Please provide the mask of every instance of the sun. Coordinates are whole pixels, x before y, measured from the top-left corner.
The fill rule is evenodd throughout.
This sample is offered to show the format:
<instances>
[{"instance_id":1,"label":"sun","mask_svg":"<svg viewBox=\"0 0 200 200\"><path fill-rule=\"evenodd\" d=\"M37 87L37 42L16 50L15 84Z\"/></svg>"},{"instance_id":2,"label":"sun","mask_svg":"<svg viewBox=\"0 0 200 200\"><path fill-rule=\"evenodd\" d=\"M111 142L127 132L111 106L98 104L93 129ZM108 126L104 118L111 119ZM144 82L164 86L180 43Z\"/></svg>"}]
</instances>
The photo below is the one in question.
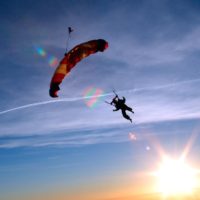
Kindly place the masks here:
<instances>
[{"instance_id":1,"label":"sun","mask_svg":"<svg viewBox=\"0 0 200 200\"><path fill-rule=\"evenodd\" d=\"M160 192L165 196L178 195L192 194L193 190L196 186L197 184L196 177L196 173L194 169L193 169L184 162L184 160L180 159L179 160L165 159L161 165L159 170L158 170L156 174L158 181L157 189Z\"/></svg>"}]
</instances>

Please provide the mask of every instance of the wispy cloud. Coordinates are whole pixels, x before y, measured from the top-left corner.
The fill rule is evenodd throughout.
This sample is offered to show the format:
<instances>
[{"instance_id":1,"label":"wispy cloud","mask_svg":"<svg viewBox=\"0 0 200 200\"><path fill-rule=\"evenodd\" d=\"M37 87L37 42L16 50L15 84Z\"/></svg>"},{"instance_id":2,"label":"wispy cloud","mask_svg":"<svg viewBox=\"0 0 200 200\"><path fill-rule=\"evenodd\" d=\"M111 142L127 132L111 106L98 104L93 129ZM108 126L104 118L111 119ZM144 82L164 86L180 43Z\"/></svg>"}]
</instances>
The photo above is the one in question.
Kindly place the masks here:
<instances>
[{"instance_id":1,"label":"wispy cloud","mask_svg":"<svg viewBox=\"0 0 200 200\"><path fill-rule=\"evenodd\" d=\"M8 148L24 146L30 146L34 147L45 146L76 146L112 142L123 142L128 140L128 137L122 137L123 132L120 126L124 129L127 125L127 135L132 126L122 117L120 112L114 113L112 111L103 101L96 109L90 109L85 106L79 101L74 104L81 106L81 110L74 108L72 109L70 105L64 105L64 101L72 101L82 100L82 98L63 99L59 100L55 106L55 108L49 107L49 103L55 102L50 100L45 107L40 107L40 104L30 104L34 106L39 106L37 109L29 108L27 118L27 106L18 107L24 112L24 118L21 114L21 118L12 122L10 121L17 110L13 109L7 111L14 113L11 114L3 112L1 116L5 115L7 119L4 122L5 126L1 126L1 135L4 139L1 144L1 148ZM198 78L197 80L189 80L161 86L134 89L125 91L119 91L119 94L127 97L127 104L133 106L135 113L132 117L136 127L140 127L142 124L151 123L155 123L167 121L176 121L188 119L195 119L200 118L199 103L200 96L196 93L196 86L199 82ZM67 115L67 112L73 113L75 116ZM109 97L113 93L109 93L104 95ZM79 120L75 119L78 114ZM63 110L63 105L66 108ZM41 117L41 112L44 115Z\"/></svg>"},{"instance_id":2,"label":"wispy cloud","mask_svg":"<svg viewBox=\"0 0 200 200\"><path fill-rule=\"evenodd\" d=\"M124 4L104 1L97 6L92 3L94 10L86 3L72 4L61 1L57 3L49 2L55 7L47 8L48 11L65 10L63 4L72 10L79 9L81 15L77 15L73 12L62 12L54 16L48 14L41 19L43 12L42 6L47 5L42 2L34 4L36 12L25 12L26 16L17 20L12 15L8 21L4 16L3 21L5 32L9 32L10 39L5 39L4 44L10 50L2 52L0 60L2 66L8 66L1 69L2 75L1 84L7 86L0 89L2 96L0 103L1 107L0 116L1 127L0 132L0 138L17 137L12 140L6 140L1 143L1 147L28 146L34 146L38 139L38 146L72 144L86 144L99 143L106 140L98 138L101 134L83 138L79 134L71 140L65 137L63 141L44 138L19 138L23 136L50 136L57 133L69 133L73 131L90 128L98 131L102 126L107 127L129 123L122 117L120 112L113 113L111 108L104 104L104 100L110 99L110 91L114 88L118 90L120 94L127 97L127 103L134 107L135 113L132 117L137 125L156 122L196 118L200 117L199 109L198 76L198 66L199 62L196 56L195 66L190 55L199 51L199 35L200 29L198 21L198 13L191 11L187 13L188 3L184 1L181 5L173 2L173 10L170 1L166 1L162 4L155 1L141 3L128 1ZM70 74L61 85L60 100L52 101L48 95L49 85L54 69L45 66L34 51L34 45L41 45L48 51L55 52L60 59L64 53L66 44L66 34L62 24L70 24L75 29L70 42L70 47L86 40L103 37L110 43L107 51L90 57L77 64ZM103 89L105 93L97 108L90 109L85 106L81 96L84 89L91 85ZM28 6L26 2L18 11L12 8L13 12L18 13ZM18 29L23 23L28 31ZM99 15L100 10L105 14ZM3 11L0 15L6 15ZM189 27L187 21L191 22ZM183 20L180 15L185 17Z\"/></svg>"}]
</instances>

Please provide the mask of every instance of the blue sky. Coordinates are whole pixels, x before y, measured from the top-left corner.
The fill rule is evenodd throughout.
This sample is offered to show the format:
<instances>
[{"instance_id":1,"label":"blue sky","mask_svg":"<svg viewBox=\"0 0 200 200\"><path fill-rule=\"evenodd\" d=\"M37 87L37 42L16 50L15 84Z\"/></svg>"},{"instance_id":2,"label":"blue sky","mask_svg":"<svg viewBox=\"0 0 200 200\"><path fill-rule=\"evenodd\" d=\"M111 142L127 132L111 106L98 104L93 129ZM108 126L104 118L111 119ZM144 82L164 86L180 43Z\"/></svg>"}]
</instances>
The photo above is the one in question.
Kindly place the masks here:
<instances>
[{"instance_id":1,"label":"blue sky","mask_svg":"<svg viewBox=\"0 0 200 200\"><path fill-rule=\"evenodd\" d=\"M147 1L115 0L111 1L67 0L45 1L19 0L8 0L0 3L1 32L0 61L1 66L0 71L0 91L1 95L0 104L0 191L2 198L24 194L36 193L40 191L58 190L64 187L77 200L72 191L82 191L85 185L85 190L91 193L93 187L102 187L102 191L114 191L129 184L130 174L135 174L139 171L148 171L154 168L159 159L155 141L169 154L173 156L179 156L189 141L193 140L187 158L198 167L199 163L199 147L200 139L198 135L200 112L200 94L199 90L200 78L199 61L200 49L200 16L199 12L200 2L196 0L177 0ZM48 64L48 57L53 56L59 60L63 57L66 46L68 25L74 29L69 42L69 48L85 41L102 38L108 41L110 47L104 52L93 55L83 60L71 71L69 76L63 81L58 99L52 99L48 94L50 81L55 69ZM114 87L120 96L126 96L128 105L132 106L135 112L132 116L134 124L130 123L121 117L121 112L112 113L112 108L105 104L104 100L110 101L113 96L112 91ZM105 93L99 100L96 106L92 108L86 106L83 94L88 87L100 88ZM44 58L36 52L37 47L43 48L47 54ZM129 138L130 131L137 135L138 140L133 142ZM110 185L106 189L102 186L105 182ZM132 185L137 185L137 179Z\"/></svg>"}]
</instances>

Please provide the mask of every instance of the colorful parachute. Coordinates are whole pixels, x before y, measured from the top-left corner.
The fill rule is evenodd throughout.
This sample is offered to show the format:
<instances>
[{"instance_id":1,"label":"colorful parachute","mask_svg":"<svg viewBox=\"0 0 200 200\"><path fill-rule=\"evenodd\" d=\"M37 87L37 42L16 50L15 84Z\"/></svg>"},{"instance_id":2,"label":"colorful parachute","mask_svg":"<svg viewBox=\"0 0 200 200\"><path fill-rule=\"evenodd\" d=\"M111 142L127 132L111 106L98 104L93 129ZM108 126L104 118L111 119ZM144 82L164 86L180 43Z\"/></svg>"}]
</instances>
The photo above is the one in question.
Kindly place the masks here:
<instances>
[{"instance_id":1,"label":"colorful parachute","mask_svg":"<svg viewBox=\"0 0 200 200\"><path fill-rule=\"evenodd\" d=\"M99 40L93 40L80 44L76 46L67 53L66 53L64 58L60 61L60 63L55 71L50 84L50 88L49 93L51 97L58 97L57 93L60 89L59 86L64 78L76 64L84 58L99 51L102 52L107 48L108 48L108 42L102 39L97 39Z\"/></svg>"}]
</instances>

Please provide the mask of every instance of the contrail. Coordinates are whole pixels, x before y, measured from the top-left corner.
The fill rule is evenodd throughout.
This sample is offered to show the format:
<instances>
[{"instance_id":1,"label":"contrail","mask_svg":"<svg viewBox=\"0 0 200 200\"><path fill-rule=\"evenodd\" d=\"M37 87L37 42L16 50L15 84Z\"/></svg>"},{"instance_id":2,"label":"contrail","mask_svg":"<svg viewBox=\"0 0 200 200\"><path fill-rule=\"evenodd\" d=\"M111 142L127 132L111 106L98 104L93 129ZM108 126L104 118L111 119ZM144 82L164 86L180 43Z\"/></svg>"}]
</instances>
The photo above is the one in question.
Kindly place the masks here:
<instances>
[{"instance_id":1,"label":"contrail","mask_svg":"<svg viewBox=\"0 0 200 200\"><path fill-rule=\"evenodd\" d=\"M43 105L54 103L65 102L71 102L78 101L86 99L89 99L95 97L100 97L109 96L113 94L111 93L105 93L107 94L102 94L97 96L93 95L93 96L82 97L66 98L61 99L57 100L53 100L47 101L38 102L34 103L21 106L20 106L13 108L2 111L0 111L0 115L5 114L9 112L10 112L23 109L27 108L34 107L38 106Z\"/></svg>"},{"instance_id":2,"label":"contrail","mask_svg":"<svg viewBox=\"0 0 200 200\"><path fill-rule=\"evenodd\" d=\"M86 99L89 99L95 97L102 97L109 96L113 95L113 92L109 92L111 93L107 93L99 95L94 95L83 97L65 98L57 100L53 100L47 101L38 102L21 106L20 106L13 108L2 111L0 111L0 115L5 114L9 112L10 112L27 108L43 105L54 103L65 102L71 102L78 101ZM187 84L191 83L198 82L200 81L200 79L194 79L192 80L187 80L174 83L163 85L156 86L152 87L147 87L131 89L127 90L123 90L117 91L118 94L123 93L134 93L143 91L148 90L156 90L160 89L173 87L178 85Z\"/></svg>"},{"instance_id":3,"label":"contrail","mask_svg":"<svg viewBox=\"0 0 200 200\"><path fill-rule=\"evenodd\" d=\"M126 92L127 93L138 92L152 90L157 90L166 88L170 88L180 85L184 85L197 82L200 82L200 79L193 79L191 80L186 80L178 82L168 84L155 86L151 87L144 87L132 89L117 91L117 93L122 93Z\"/></svg>"}]
</instances>

